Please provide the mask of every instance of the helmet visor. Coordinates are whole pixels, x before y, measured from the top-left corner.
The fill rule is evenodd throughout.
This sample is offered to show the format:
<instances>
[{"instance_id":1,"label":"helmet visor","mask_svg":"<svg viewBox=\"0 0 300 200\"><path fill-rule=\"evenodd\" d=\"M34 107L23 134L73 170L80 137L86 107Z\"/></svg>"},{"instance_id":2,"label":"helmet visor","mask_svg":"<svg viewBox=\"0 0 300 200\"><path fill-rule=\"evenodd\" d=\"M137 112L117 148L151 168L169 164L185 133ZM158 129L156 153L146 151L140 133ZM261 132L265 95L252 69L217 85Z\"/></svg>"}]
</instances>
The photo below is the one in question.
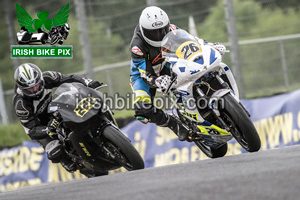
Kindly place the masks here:
<instances>
[{"instance_id":1,"label":"helmet visor","mask_svg":"<svg viewBox=\"0 0 300 200\"><path fill-rule=\"evenodd\" d=\"M34 97L38 95L42 92L44 88L43 81L41 80L39 81L35 84L33 86L27 87L20 87L21 91L22 89L23 94L29 97Z\"/></svg>"},{"instance_id":2,"label":"helmet visor","mask_svg":"<svg viewBox=\"0 0 300 200\"><path fill-rule=\"evenodd\" d=\"M147 29L143 27L142 27L144 35L144 36L150 40L155 41L162 41L162 40L167 33L169 32L170 28L169 29L169 24L167 25L166 26L159 29Z\"/></svg>"}]
</instances>

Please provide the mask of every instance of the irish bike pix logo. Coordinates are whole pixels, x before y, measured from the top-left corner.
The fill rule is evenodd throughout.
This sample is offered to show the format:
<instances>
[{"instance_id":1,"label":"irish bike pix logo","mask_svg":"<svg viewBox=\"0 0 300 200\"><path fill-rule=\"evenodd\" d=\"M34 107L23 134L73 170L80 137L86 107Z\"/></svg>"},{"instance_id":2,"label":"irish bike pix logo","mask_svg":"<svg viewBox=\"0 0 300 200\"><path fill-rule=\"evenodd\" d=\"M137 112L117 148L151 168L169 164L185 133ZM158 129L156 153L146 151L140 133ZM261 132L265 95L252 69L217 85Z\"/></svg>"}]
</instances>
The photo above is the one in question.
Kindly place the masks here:
<instances>
[{"instance_id":1,"label":"irish bike pix logo","mask_svg":"<svg viewBox=\"0 0 300 200\"><path fill-rule=\"evenodd\" d=\"M49 19L49 11L38 12L36 17L33 19L21 5L16 4L16 13L18 22L20 26L20 30L17 34L17 43L20 45L11 45L11 58L15 59L24 58L73 58L73 47L70 45L66 46L62 46L65 40L67 40L71 27L68 21L70 9L68 4L60 9L53 19Z\"/></svg>"}]
</instances>

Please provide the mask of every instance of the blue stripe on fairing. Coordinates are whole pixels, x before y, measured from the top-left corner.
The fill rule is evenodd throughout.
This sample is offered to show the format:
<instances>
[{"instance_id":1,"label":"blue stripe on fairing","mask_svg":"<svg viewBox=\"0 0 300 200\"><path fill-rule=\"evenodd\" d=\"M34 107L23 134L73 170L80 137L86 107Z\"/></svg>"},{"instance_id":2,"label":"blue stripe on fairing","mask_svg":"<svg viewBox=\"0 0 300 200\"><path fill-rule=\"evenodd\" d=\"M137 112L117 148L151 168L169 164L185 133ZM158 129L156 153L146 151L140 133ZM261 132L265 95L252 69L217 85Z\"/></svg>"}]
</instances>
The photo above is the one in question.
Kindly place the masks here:
<instances>
[{"instance_id":1,"label":"blue stripe on fairing","mask_svg":"<svg viewBox=\"0 0 300 200\"><path fill-rule=\"evenodd\" d=\"M198 58L193 61L197 63L200 64L204 64L204 61L202 56Z\"/></svg>"},{"instance_id":2,"label":"blue stripe on fairing","mask_svg":"<svg viewBox=\"0 0 300 200\"><path fill-rule=\"evenodd\" d=\"M207 121L205 121L201 123L199 122L197 122L197 125L206 126L211 126L213 124Z\"/></svg>"},{"instance_id":3,"label":"blue stripe on fairing","mask_svg":"<svg viewBox=\"0 0 300 200\"><path fill-rule=\"evenodd\" d=\"M210 66L217 58L215 55L215 50L211 49L210 60Z\"/></svg>"},{"instance_id":4,"label":"blue stripe on fairing","mask_svg":"<svg viewBox=\"0 0 300 200\"><path fill-rule=\"evenodd\" d=\"M187 67L179 67L179 69L181 72L185 72L185 68Z\"/></svg>"},{"instance_id":5,"label":"blue stripe on fairing","mask_svg":"<svg viewBox=\"0 0 300 200\"><path fill-rule=\"evenodd\" d=\"M207 126L211 126L212 124L210 122L206 121L205 120L202 124L202 125Z\"/></svg>"}]
</instances>

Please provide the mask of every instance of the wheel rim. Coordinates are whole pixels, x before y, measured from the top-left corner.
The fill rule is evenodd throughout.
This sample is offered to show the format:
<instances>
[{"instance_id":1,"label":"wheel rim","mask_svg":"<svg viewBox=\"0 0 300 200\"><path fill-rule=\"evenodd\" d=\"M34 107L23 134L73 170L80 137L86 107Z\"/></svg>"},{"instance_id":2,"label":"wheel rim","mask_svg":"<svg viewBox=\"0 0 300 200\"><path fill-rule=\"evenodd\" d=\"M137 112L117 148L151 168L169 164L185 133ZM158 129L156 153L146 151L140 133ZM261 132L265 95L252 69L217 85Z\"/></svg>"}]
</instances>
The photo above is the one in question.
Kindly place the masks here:
<instances>
[{"instance_id":1,"label":"wheel rim","mask_svg":"<svg viewBox=\"0 0 300 200\"><path fill-rule=\"evenodd\" d=\"M223 117L222 117L225 122L229 127L230 128L230 132L238 142L245 150L249 150L249 146L247 141L246 140L246 139L239 129L232 120L230 116L226 113L222 113Z\"/></svg>"}]
</instances>

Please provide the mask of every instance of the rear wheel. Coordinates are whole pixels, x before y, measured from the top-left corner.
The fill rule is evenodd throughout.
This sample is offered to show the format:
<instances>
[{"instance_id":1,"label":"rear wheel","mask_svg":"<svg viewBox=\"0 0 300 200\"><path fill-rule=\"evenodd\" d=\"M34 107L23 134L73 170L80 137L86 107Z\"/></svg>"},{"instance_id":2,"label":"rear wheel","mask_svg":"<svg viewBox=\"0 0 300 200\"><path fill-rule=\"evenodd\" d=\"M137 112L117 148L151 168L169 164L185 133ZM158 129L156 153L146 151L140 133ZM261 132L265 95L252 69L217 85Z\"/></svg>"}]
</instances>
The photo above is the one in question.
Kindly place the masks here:
<instances>
[{"instance_id":1,"label":"rear wheel","mask_svg":"<svg viewBox=\"0 0 300 200\"><path fill-rule=\"evenodd\" d=\"M128 170L128 171L142 169L144 168L144 163L142 158L138 152L133 146L130 142L128 138L117 128L109 125L105 127L103 131L103 135L107 140L104 145L111 154L110 156L119 164Z\"/></svg>"},{"instance_id":2,"label":"rear wheel","mask_svg":"<svg viewBox=\"0 0 300 200\"><path fill-rule=\"evenodd\" d=\"M243 148L249 152L255 152L259 150L261 146L261 142L258 134L251 120L245 111L234 98L229 94L228 94L223 97L224 101L224 108L222 108L221 113L221 117L224 121L229 127L230 131L237 141Z\"/></svg>"}]
</instances>

